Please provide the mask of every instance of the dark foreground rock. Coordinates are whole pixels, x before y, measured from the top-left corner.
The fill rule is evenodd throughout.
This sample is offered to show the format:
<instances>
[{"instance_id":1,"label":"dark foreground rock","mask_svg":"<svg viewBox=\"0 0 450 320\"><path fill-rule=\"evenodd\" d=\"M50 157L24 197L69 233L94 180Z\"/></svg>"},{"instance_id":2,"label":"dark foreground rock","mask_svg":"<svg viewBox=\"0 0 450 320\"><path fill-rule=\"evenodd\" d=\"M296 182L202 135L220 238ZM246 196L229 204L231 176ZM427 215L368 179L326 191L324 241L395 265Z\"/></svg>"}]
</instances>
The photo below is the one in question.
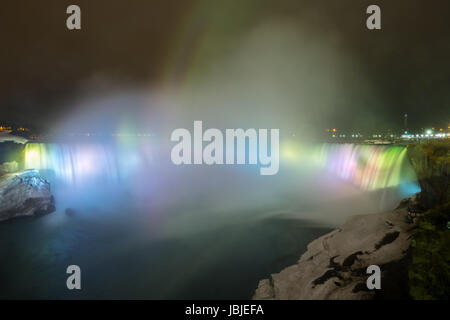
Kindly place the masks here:
<instances>
[{"instance_id":1,"label":"dark foreground rock","mask_svg":"<svg viewBox=\"0 0 450 320\"><path fill-rule=\"evenodd\" d=\"M350 218L338 229L315 240L309 244L306 252L301 257L297 264L283 269L280 273L274 274L268 279L261 280L255 293L253 299L363 299L386 298L408 298L408 281L407 268L411 238L411 233L414 225L407 220L407 206L403 205L392 211L382 213L354 216ZM367 278L366 270L369 265L378 265L381 269L381 290L368 291L366 284Z\"/></svg>"},{"instance_id":2,"label":"dark foreground rock","mask_svg":"<svg viewBox=\"0 0 450 320\"><path fill-rule=\"evenodd\" d=\"M7 174L0 177L0 221L6 220L17 217L35 215L49 213L55 210L53 197L50 190L50 185L48 181L42 178L37 170L27 170L22 172Z\"/></svg>"},{"instance_id":3,"label":"dark foreground rock","mask_svg":"<svg viewBox=\"0 0 450 320\"><path fill-rule=\"evenodd\" d=\"M409 159L414 169L421 188L421 192L418 199L424 211L450 202L450 140L445 139L441 141L433 141L426 143L417 143L408 145L407 151Z\"/></svg>"}]
</instances>

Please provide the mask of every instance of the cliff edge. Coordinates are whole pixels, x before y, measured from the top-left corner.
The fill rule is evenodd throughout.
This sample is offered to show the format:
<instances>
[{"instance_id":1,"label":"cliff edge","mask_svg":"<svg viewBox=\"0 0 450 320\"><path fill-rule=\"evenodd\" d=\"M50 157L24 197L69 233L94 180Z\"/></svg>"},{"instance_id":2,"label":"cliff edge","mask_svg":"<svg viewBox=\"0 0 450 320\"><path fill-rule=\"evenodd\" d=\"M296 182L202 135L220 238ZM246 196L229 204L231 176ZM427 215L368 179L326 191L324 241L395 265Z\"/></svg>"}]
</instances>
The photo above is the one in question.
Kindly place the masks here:
<instances>
[{"instance_id":1,"label":"cliff edge","mask_svg":"<svg viewBox=\"0 0 450 320\"><path fill-rule=\"evenodd\" d=\"M309 244L307 250L301 257L297 264L286 268L279 273L271 275L269 279L261 280L252 299L364 299L402 297L407 298L408 279L406 266L409 258L409 249L411 241L411 232L414 226L407 218L406 201L402 206L392 211L382 213L354 216L348 219L340 228L317 239ZM375 264L381 268L382 290L369 291L366 285L367 277L366 270L368 266Z\"/></svg>"}]
</instances>

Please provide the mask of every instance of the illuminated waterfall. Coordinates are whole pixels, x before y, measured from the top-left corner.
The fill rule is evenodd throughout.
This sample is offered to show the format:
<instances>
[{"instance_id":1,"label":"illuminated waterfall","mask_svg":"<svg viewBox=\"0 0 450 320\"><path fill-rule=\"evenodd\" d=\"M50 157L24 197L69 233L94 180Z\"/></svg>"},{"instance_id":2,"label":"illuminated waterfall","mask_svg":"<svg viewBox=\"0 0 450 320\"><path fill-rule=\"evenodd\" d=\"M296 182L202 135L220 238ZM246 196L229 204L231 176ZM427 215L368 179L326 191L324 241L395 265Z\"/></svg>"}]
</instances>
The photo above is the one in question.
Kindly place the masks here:
<instances>
[{"instance_id":1,"label":"illuminated waterfall","mask_svg":"<svg viewBox=\"0 0 450 320\"><path fill-rule=\"evenodd\" d=\"M53 144L32 143L25 145L25 155L24 163L25 169L37 169L69 184L77 184L95 181L110 182L117 182L122 179L141 169L149 160L145 152L140 152L134 148L129 148L125 149L101 144Z\"/></svg>"},{"instance_id":2,"label":"illuminated waterfall","mask_svg":"<svg viewBox=\"0 0 450 320\"><path fill-rule=\"evenodd\" d=\"M325 144L317 146L310 146L302 145L293 141L289 141L282 146L282 160L287 165L294 165L298 167L316 167L324 169L331 174L351 183L361 189L366 190L373 190L401 186L405 194L410 194L420 191L414 171L406 155L406 147L402 146L382 146L350 144Z\"/></svg>"},{"instance_id":3,"label":"illuminated waterfall","mask_svg":"<svg viewBox=\"0 0 450 320\"><path fill-rule=\"evenodd\" d=\"M363 190L374 190L393 187L402 187L405 194L410 194L420 191L416 181L416 176L406 156L406 148L402 146L384 146L345 144L327 144L316 146L302 146L292 143L284 146L281 151L281 156L285 166L282 170L291 170L288 165L293 164L301 168L314 167L345 180ZM116 145L102 144L53 144L31 143L26 145L24 163L26 169L37 169L69 184L76 185L92 182L103 182L114 183L132 177L136 182L138 176L143 180L147 179L148 164L152 163L149 144L120 144Z\"/></svg>"},{"instance_id":4,"label":"illuminated waterfall","mask_svg":"<svg viewBox=\"0 0 450 320\"><path fill-rule=\"evenodd\" d=\"M343 179L351 182L362 189L367 190L373 190L398 186L403 184L407 185L411 190L416 189L416 192L420 191L416 183L416 176L406 156L406 147L400 146L381 146L365 145L345 144L327 145L322 146L316 151L315 156L318 163L332 173Z\"/></svg>"}]
</instances>

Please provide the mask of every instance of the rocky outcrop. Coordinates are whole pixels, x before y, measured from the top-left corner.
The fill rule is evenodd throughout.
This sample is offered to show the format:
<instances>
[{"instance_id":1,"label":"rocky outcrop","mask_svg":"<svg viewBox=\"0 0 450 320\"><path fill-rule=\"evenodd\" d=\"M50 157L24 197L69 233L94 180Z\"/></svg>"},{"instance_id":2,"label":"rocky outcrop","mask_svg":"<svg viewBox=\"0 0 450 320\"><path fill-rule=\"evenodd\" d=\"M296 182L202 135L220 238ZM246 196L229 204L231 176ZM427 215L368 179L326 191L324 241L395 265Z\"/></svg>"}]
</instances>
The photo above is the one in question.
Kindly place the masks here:
<instances>
[{"instance_id":1,"label":"rocky outcrop","mask_svg":"<svg viewBox=\"0 0 450 320\"><path fill-rule=\"evenodd\" d=\"M6 174L0 177L0 221L22 216L28 216L48 213L54 211L54 201L50 189L50 185L48 181L42 178L37 170L27 170L22 172Z\"/></svg>"},{"instance_id":2,"label":"rocky outcrop","mask_svg":"<svg viewBox=\"0 0 450 320\"><path fill-rule=\"evenodd\" d=\"M425 211L426 210L450 202L450 141L442 140L444 141L434 141L426 143L409 144L407 148L408 157L416 173L418 181L422 191L419 196L419 201Z\"/></svg>"},{"instance_id":3,"label":"rocky outcrop","mask_svg":"<svg viewBox=\"0 0 450 320\"><path fill-rule=\"evenodd\" d=\"M384 298L408 298L408 281L406 264L408 263L412 229L414 225L407 220L407 203L403 203L397 210L382 213L354 216L350 218L338 229L317 239L309 244L306 252L301 257L297 264L286 268L279 273L271 275L269 279L261 280L255 293L253 299L363 299ZM366 270L369 265L378 265L381 269L381 290L368 291L366 284L367 278Z\"/></svg>"}]
</instances>

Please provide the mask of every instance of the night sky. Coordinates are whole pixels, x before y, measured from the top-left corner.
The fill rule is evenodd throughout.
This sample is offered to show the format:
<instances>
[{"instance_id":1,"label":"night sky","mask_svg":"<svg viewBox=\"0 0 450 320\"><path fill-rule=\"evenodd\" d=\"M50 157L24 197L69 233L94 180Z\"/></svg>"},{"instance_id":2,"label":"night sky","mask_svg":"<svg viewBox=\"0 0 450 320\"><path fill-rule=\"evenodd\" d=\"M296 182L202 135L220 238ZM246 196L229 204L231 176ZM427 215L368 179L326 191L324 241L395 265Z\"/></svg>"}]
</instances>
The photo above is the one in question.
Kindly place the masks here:
<instances>
[{"instance_id":1,"label":"night sky","mask_svg":"<svg viewBox=\"0 0 450 320\"><path fill-rule=\"evenodd\" d=\"M447 126L450 118L450 1L419 1L415 0L379 1L343 0L339 1L299 0L200 1L170 0L159 1L145 0L122 1L114 0L76 1L54 0L2 0L0 12L1 51L0 106L2 123L16 123L35 126L42 129L51 126L65 111L66 102L75 99L85 85L99 79L122 83L153 86L179 81L186 65L195 70L196 76L214 67L215 63L233 51L252 30L269 21L294 21L299 31L336 48L356 65L370 90L360 86L360 81L349 73L341 79L349 93L332 103L332 116L324 120L323 127L330 125L346 128L367 126L402 127L402 114L408 113L411 127ZM378 4L382 11L382 31L368 31L365 26L365 10L369 4ZM71 4L80 5L82 12L82 30L70 32L66 27L66 7ZM203 37L199 58L193 60L189 55L190 50L179 47L194 46L199 37Z\"/></svg>"}]
</instances>

